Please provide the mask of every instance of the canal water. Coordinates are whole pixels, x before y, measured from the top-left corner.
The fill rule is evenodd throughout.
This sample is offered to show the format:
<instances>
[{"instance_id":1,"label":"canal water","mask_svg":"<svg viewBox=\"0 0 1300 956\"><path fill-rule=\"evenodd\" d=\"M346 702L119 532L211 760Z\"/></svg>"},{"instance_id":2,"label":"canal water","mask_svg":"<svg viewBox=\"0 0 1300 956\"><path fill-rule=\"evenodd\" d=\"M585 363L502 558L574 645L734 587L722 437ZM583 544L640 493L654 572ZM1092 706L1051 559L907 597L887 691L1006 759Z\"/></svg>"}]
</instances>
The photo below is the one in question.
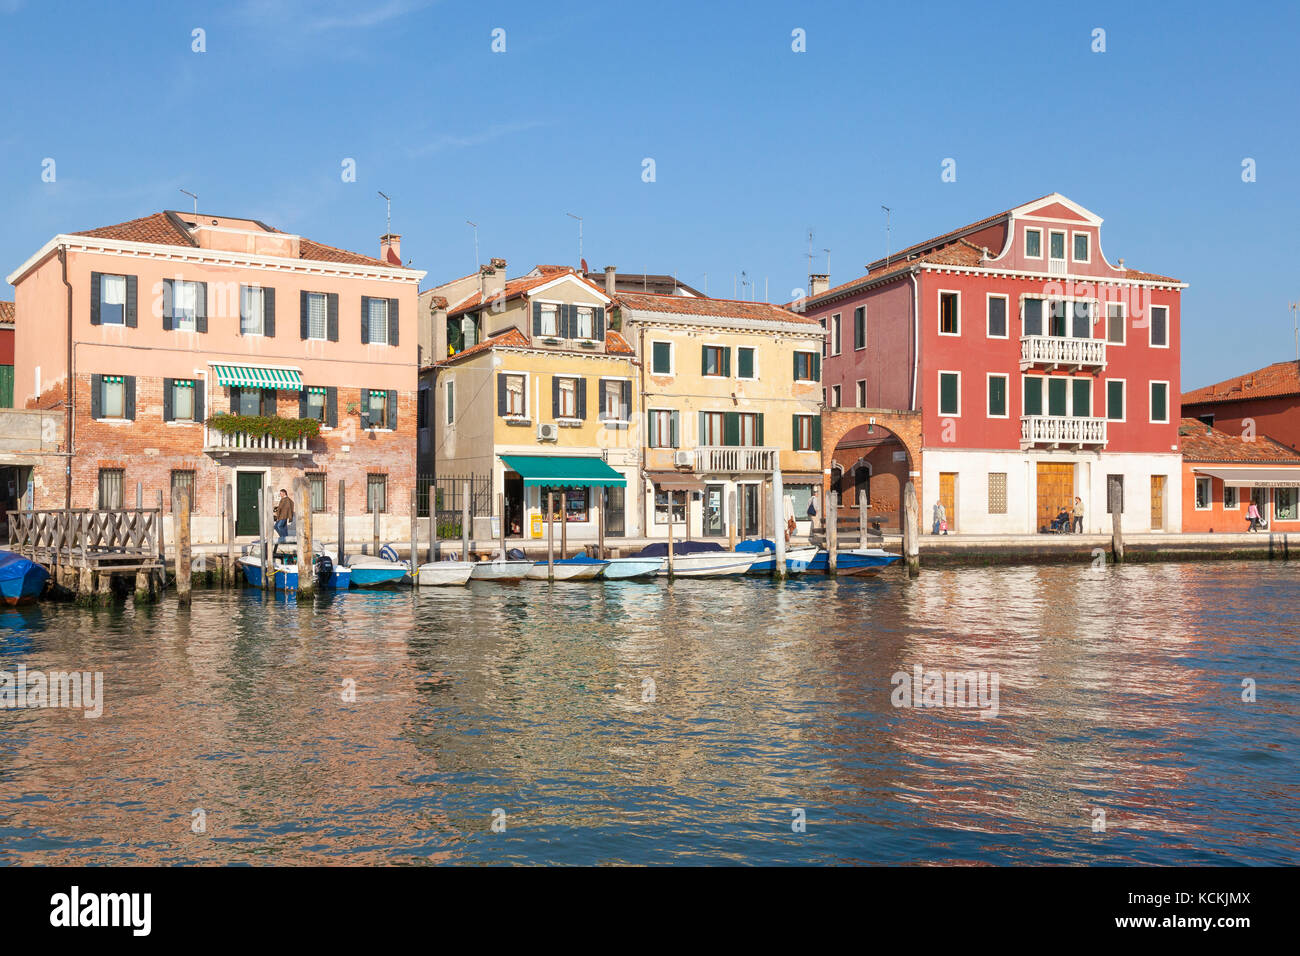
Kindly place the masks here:
<instances>
[{"instance_id":1,"label":"canal water","mask_svg":"<svg viewBox=\"0 0 1300 956\"><path fill-rule=\"evenodd\" d=\"M592 864L952 863L1279 864L1300 862L1296 801L1300 787L1300 563L1235 563L929 570L913 582L895 569L875 579L525 585L324 595L309 603L252 592L198 591L188 612L169 598L154 607L87 610L60 604L0 613L0 670L102 672L102 716L30 707L0 711L0 861L23 863L541 863ZM902 680L917 669L985 674L985 706L902 707Z\"/></svg>"}]
</instances>

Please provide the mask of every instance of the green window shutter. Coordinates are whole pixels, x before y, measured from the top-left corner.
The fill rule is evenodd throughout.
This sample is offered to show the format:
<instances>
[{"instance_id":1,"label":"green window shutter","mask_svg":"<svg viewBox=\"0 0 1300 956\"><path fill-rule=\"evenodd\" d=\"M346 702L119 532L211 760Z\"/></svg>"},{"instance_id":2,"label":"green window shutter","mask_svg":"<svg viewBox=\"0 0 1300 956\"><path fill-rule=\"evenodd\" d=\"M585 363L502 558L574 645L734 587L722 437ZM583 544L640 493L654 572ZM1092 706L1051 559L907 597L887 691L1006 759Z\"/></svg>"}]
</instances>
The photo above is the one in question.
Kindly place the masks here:
<instances>
[{"instance_id":1,"label":"green window shutter","mask_svg":"<svg viewBox=\"0 0 1300 956\"><path fill-rule=\"evenodd\" d=\"M671 344L666 342L655 342L653 345L652 374L671 374Z\"/></svg>"},{"instance_id":2,"label":"green window shutter","mask_svg":"<svg viewBox=\"0 0 1300 956\"><path fill-rule=\"evenodd\" d=\"M1048 379L1048 414L1054 416L1065 416L1067 412L1067 386L1064 378L1055 377Z\"/></svg>"},{"instance_id":3,"label":"green window shutter","mask_svg":"<svg viewBox=\"0 0 1300 956\"><path fill-rule=\"evenodd\" d=\"M309 313L310 309L309 304L310 301L308 292L304 290L300 292L300 339L305 340L309 337Z\"/></svg>"},{"instance_id":4,"label":"green window shutter","mask_svg":"<svg viewBox=\"0 0 1300 956\"><path fill-rule=\"evenodd\" d=\"M334 293L327 294L327 337L329 341L335 342L339 341L339 330L338 315L339 299L338 294Z\"/></svg>"},{"instance_id":5,"label":"green window shutter","mask_svg":"<svg viewBox=\"0 0 1300 956\"><path fill-rule=\"evenodd\" d=\"M701 375L708 375L708 346L702 346L701 349L702 362L701 369Z\"/></svg>"},{"instance_id":6,"label":"green window shutter","mask_svg":"<svg viewBox=\"0 0 1300 956\"><path fill-rule=\"evenodd\" d=\"M1002 416L1007 414L1006 401L1006 379L998 376L988 378L988 414L992 416Z\"/></svg>"},{"instance_id":7,"label":"green window shutter","mask_svg":"<svg viewBox=\"0 0 1300 956\"><path fill-rule=\"evenodd\" d=\"M1168 418L1167 409L1167 386L1153 383L1151 389L1151 420L1162 422Z\"/></svg>"},{"instance_id":8,"label":"green window shutter","mask_svg":"<svg viewBox=\"0 0 1300 956\"><path fill-rule=\"evenodd\" d=\"M397 390L388 390L386 401L387 427L393 430L397 430L397 417L398 413L397 400Z\"/></svg>"},{"instance_id":9,"label":"green window shutter","mask_svg":"<svg viewBox=\"0 0 1300 956\"><path fill-rule=\"evenodd\" d=\"M163 286L162 320L164 332L172 330L172 321L174 297L174 280L170 279L163 279Z\"/></svg>"},{"instance_id":10,"label":"green window shutter","mask_svg":"<svg viewBox=\"0 0 1300 956\"><path fill-rule=\"evenodd\" d=\"M1091 393L1090 380L1077 378L1072 381L1073 395L1073 417L1091 417Z\"/></svg>"},{"instance_id":11,"label":"green window shutter","mask_svg":"<svg viewBox=\"0 0 1300 956\"><path fill-rule=\"evenodd\" d=\"M360 328L361 344L369 344L369 307L370 297L361 296L361 319Z\"/></svg>"},{"instance_id":12,"label":"green window shutter","mask_svg":"<svg viewBox=\"0 0 1300 956\"><path fill-rule=\"evenodd\" d=\"M753 368L754 350L751 348L741 347L738 351L738 377L748 379L753 377Z\"/></svg>"},{"instance_id":13,"label":"green window shutter","mask_svg":"<svg viewBox=\"0 0 1300 956\"><path fill-rule=\"evenodd\" d=\"M388 299L388 346L397 346L400 344L399 337L399 329L400 325L399 314L399 301L396 297Z\"/></svg>"},{"instance_id":14,"label":"green window shutter","mask_svg":"<svg viewBox=\"0 0 1300 956\"><path fill-rule=\"evenodd\" d=\"M1024 405L1023 414L1027 416L1042 416L1043 403L1042 384L1042 377L1027 377L1023 379L1024 391Z\"/></svg>"},{"instance_id":15,"label":"green window shutter","mask_svg":"<svg viewBox=\"0 0 1300 956\"><path fill-rule=\"evenodd\" d=\"M723 444L726 446L738 446L740 442L739 413L735 412L726 412L724 415L724 439Z\"/></svg>"},{"instance_id":16,"label":"green window shutter","mask_svg":"<svg viewBox=\"0 0 1300 956\"><path fill-rule=\"evenodd\" d=\"M764 413L757 413L756 417L755 438L755 444L761 447L764 443Z\"/></svg>"},{"instance_id":17,"label":"green window shutter","mask_svg":"<svg viewBox=\"0 0 1300 956\"><path fill-rule=\"evenodd\" d=\"M577 419L586 420L586 398L587 392L586 388L587 382L585 377L581 377L577 381L576 395Z\"/></svg>"},{"instance_id":18,"label":"green window shutter","mask_svg":"<svg viewBox=\"0 0 1300 956\"><path fill-rule=\"evenodd\" d=\"M326 414L327 418L326 423L329 427L337 427L337 407L338 403L337 398L337 387L329 385L326 389Z\"/></svg>"},{"instance_id":19,"label":"green window shutter","mask_svg":"<svg viewBox=\"0 0 1300 956\"><path fill-rule=\"evenodd\" d=\"M721 350L722 366L722 375L729 378L731 374L731 354L732 350L729 346Z\"/></svg>"},{"instance_id":20,"label":"green window shutter","mask_svg":"<svg viewBox=\"0 0 1300 956\"><path fill-rule=\"evenodd\" d=\"M813 370L812 381L821 381L821 357L820 353L812 353L812 366Z\"/></svg>"},{"instance_id":21,"label":"green window shutter","mask_svg":"<svg viewBox=\"0 0 1300 956\"><path fill-rule=\"evenodd\" d=\"M136 417L136 380L135 376L124 376L124 399L125 413L124 417L129 420L134 420Z\"/></svg>"},{"instance_id":22,"label":"green window shutter","mask_svg":"<svg viewBox=\"0 0 1300 956\"><path fill-rule=\"evenodd\" d=\"M670 444L672 448L676 448L680 447L680 412L674 409L670 414Z\"/></svg>"},{"instance_id":23,"label":"green window shutter","mask_svg":"<svg viewBox=\"0 0 1300 956\"><path fill-rule=\"evenodd\" d=\"M207 302L207 282L197 282L195 296L195 327L197 332L204 333L208 332Z\"/></svg>"},{"instance_id":24,"label":"green window shutter","mask_svg":"<svg viewBox=\"0 0 1300 956\"><path fill-rule=\"evenodd\" d=\"M533 336L541 336L542 332L541 327L541 302L534 301L532 304L533 318Z\"/></svg>"},{"instance_id":25,"label":"green window shutter","mask_svg":"<svg viewBox=\"0 0 1300 956\"><path fill-rule=\"evenodd\" d=\"M801 355L796 351L793 355L793 377L797 382L800 378L800 361Z\"/></svg>"},{"instance_id":26,"label":"green window shutter","mask_svg":"<svg viewBox=\"0 0 1300 956\"><path fill-rule=\"evenodd\" d=\"M1123 383L1117 381L1107 382L1107 419L1118 420L1124 418L1123 397Z\"/></svg>"},{"instance_id":27,"label":"green window shutter","mask_svg":"<svg viewBox=\"0 0 1300 956\"><path fill-rule=\"evenodd\" d=\"M505 416L507 412L507 381L505 373L498 373L497 378L497 392L498 416Z\"/></svg>"},{"instance_id":28,"label":"green window shutter","mask_svg":"<svg viewBox=\"0 0 1300 956\"><path fill-rule=\"evenodd\" d=\"M958 402L959 396L958 386L959 380L957 374L944 374L940 375L940 406L939 410L941 415L949 415L958 413L959 406Z\"/></svg>"},{"instance_id":29,"label":"green window shutter","mask_svg":"<svg viewBox=\"0 0 1300 956\"><path fill-rule=\"evenodd\" d=\"M792 438L791 447L795 450L801 450L799 442L800 420L802 416L798 415L792 415Z\"/></svg>"},{"instance_id":30,"label":"green window shutter","mask_svg":"<svg viewBox=\"0 0 1300 956\"><path fill-rule=\"evenodd\" d=\"M812 416L812 450L817 451L822 451L822 437L821 416Z\"/></svg>"}]
</instances>

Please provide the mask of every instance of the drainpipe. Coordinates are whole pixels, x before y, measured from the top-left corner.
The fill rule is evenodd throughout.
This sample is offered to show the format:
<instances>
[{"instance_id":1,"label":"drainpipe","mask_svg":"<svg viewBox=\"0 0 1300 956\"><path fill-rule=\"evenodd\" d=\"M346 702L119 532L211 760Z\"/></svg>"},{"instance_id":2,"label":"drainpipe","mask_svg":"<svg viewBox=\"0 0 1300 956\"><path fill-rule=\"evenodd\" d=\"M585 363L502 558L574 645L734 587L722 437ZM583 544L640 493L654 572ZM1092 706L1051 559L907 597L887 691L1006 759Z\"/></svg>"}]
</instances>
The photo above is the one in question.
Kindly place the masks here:
<instances>
[{"instance_id":1,"label":"drainpipe","mask_svg":"<svg viewBox=\"0 0 1300 956\"><path fill-rule=\"evenodd\" d=\"M73 365L73 319L72 288L69 282L66 253L66 245L60 244L57 253L61 266L61 278L66 289L67 319L66 323L67 337L66 370L66 402L67 412L66 437L67 456L65 466L65 509L71 509L71 499L72 465L74 449L74 415L75 381Z\"/></svg>"},{"instance_id":2,"label":"drainpipe","mask_svg":"<svg viewBox=\"0 0 1300 956\"><path fill-rule=\"evenodd\" d=\"M647 515L644 466L645 466L645 450L648 446L648 435L646 431L649 421L646 417L646 407L647 395L645 382L644 339L645 326L641 325L638 330L639 342L637 360L639 367L641 406L643 418L642 428L637 430L642 434L639 451L641 460L637 469L638 480L638 503L640 519L643 526L642 537L649 539L654 517Z\"/></svg>"},{"instance_id":3,"label":"drainpipe","mask_svg":"<svg viewBox=\"0 0 1300 956\"><path fill-rule=\"evenodd\" d=\"M913 288L912 314L914 331L912 381L910 410L917 410L917 387L919 371L919 285L917 279L917 270L915 266L909 273Z\"/></svg>"}]
</instances>

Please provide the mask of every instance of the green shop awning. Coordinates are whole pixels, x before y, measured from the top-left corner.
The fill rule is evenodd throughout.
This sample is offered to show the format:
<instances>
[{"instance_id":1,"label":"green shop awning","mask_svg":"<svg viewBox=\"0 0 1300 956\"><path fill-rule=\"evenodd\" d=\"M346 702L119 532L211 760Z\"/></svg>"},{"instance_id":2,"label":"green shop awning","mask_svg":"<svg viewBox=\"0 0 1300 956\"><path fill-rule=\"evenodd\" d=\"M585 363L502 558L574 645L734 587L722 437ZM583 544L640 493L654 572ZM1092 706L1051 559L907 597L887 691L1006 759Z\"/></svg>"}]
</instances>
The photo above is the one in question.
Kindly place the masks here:
<instances>
[{"instance_id":1,"label":"green shop awning","mask_svg":"<svg viewBox=\"0 0 1300 956\"><path fill-rule=\"evenodd\" d=\"M218 384L223 386L245 388L266 388L295 391L302 390L300 370L280 367L267 367L221 364L214 363L213 367L216 373Z\"/></svg>"},{"instance_id":2,"label":"green shop awning","mask_svg":"<svg viewBox=\"0 0 1300 956\"><path fill-rule=\"evenodd\" d=\"M599 457L502 455L502 462L522 476L525 487L546 486L626 486L626 479Z\"/></svg>"}]
</instances>

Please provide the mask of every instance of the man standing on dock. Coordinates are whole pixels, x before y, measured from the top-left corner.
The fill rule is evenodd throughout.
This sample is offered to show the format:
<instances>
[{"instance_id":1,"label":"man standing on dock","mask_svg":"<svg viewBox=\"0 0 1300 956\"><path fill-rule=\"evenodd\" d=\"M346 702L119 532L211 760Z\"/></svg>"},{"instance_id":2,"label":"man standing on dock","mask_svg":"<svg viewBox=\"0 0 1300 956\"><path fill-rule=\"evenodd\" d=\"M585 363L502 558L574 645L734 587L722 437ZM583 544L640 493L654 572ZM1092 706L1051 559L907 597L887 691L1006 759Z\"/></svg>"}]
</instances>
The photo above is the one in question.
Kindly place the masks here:
<instances>
[{"instance_id":1,"label":"man standing on dock","mask_svg":"<svg viewBox=\"0 0 1300 956\"><path fill-rule=\"evenodd\" d=\"M294 505L286 490L282 488L280 492L281 496L274 510L274 527L278 535L278 543L284 541L287 535L289 522L293 520L294 514Z\"/></svg>"}]
</instances>

